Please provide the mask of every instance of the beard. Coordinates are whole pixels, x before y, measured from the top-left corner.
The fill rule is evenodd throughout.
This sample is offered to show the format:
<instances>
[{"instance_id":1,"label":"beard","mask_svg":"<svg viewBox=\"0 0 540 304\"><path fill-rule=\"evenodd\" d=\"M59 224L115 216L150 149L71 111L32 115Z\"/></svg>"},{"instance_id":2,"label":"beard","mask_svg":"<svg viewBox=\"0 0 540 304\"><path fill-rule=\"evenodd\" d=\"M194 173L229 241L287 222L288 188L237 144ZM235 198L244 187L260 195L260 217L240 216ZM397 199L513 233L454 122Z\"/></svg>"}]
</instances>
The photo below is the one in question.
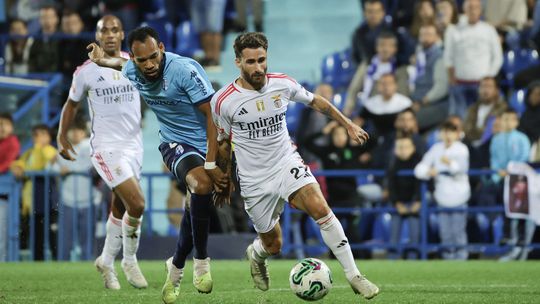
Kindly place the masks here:
<instances>
[{"instance_id":1,"label":"beard","mask_svg":"<svg viewBox=\"0 0 540 304\"><path fill-rule=\"evenodd\" d=\"M264 73L255 72L251 74L247 74L246 72L242 72L242 78L248 83L255 89L258 90L263 87L265 83L266 70L265 68Z\"/></svg>"},{"instance_id":2,"label":"beard","mask_svg":"<svg viewBox=\"0 0 540 304\"><path fill-rule=\"evenodd\" d=\"M153 82L156 81L162 77L163 73L164 66L165 60L165 55L163 55L162 60L161 60L158 68L158 72L153 76L151 76L143 72L144 77L149 81Z\"/></svg>"}]
</instances>

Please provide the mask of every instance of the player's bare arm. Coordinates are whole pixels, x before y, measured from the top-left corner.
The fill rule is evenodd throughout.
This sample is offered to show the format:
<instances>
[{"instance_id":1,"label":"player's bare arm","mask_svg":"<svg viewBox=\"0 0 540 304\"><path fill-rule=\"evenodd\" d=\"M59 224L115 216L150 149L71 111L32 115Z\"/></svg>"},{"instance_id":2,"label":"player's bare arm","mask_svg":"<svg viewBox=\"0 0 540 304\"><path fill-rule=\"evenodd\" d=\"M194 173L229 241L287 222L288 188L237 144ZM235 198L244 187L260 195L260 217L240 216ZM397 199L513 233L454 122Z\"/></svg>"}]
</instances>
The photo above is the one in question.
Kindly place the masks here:
<instances>
[{"instance_id":1,"label":"player's bare arm","mask_svg":"<svg viewBox=\"0 0 540 304\"><path fill-rule=\"evenodd\" d=\"M102 47L100 47L97 43L93 42L87 46L87 50L89 51L88 56L91 61L102 67L106 67L118 70L122 70L123 65L129 60L121 57L110 57L106 55Z\"/></svg>"},{"instance_id":2,"label":"player's bare arm","mask_svg":"<svg viewBox=\"0 0 540 304\"><path fill-rule=\"evenodd\" d=\"M218 140L218 151L216 161L216 165L220 168L222 172L225 172L228 178L227 182L227 186L219 190L221 191L216 191L214 198L216 205L221 206L225 204L230 204L230 196L234 189L234 185L232 181L232 145L229 138L227 138Z\"/></svg>"},{"instance_id":3,"label":"player's bare arm","mask_svg":"<svg viewBox=\"0 0 540 304\"><path fill-rule=\"evenodd\" d=\"M337 108L326 99L320 95L314 94L314 100L308 105L318 111L330 117L338 122L347 129L348 135L355 141L360 144L364 144L369 138L369 134L365 131L359 126L354 123L348 118L341 113Z\"/></svg>"},{"instance_id":4,"label":"player's bare arm","mask_svg":"<svg viewBox=\"0 0 540 304\"><path fill-rule=\"evenodd\" d=\"M67 102L64 105L62 110L58 133L57 136L57 140L59 153L64 159L73 161L75 160L74 156L76 153L73 148L67 137L67 134L69 127L73 121L79 107L79 103L72 100L68 98ZM73 153L73 155L70 154Z\"/></svg>"},{"instance_id":5,"label":"player's bare arm","mask_svg":"<svg viewBox=\"0 0 540 304\"><path fill-rule=\"evenodd\" d=\"M217 131L212 118L210 103L206 102L197 107L206 117L207 123L207 145L208 149L206 157L205 165L205 169L207 173L213 181L215 186L219 189L225 189L228 184L228 178L222 169L216 165L216 156L218 152Z\"/></svg>"}]
</instances>

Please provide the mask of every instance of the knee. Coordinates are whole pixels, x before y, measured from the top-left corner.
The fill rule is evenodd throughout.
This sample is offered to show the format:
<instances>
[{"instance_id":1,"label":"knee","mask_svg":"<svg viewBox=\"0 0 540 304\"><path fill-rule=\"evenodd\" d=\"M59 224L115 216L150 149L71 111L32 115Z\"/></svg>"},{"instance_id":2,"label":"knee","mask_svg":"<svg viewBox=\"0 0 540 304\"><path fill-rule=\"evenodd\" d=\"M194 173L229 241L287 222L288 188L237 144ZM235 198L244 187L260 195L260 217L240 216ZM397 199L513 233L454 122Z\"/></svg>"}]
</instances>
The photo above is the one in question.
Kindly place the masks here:
<instances>
[{"instance_id":1,"label":"knee","mask_svg":"<svg viewBox=\"0 0 540 304\"><path fill-rule=\"evenodd\" d=\"M282 242L281 238L276 238L276 239L268 243L265 243L265 250L271 255L278 255L281 251L282 246Z\"/></svg>"},{"instance_id":2,"label":"knee","mask_svg":"<svg viewBox=\"0 0 540 304\"><path fill-rule=\"evenodd\" d=\"M203 195L211 193L213 188L213 183L211 179L206 175L201 175L190 188L193 193Z\"/></svg>"},{"instance_id":3,"label":"knee","mask_svg":"<svg viewBox=\"0 0 540 304\"><path fill-rule=\"evenodd\" d=\"M145 201L143 197L133 197L129 205L129 211L128 213L133 216L139 217L144 213L145 205Z\"/></svg>"},{"instance_id":4,"label":"knee","mask_svg":"<svg viewBox=\"0 0 540 304\"><path fill-rule=\"evenodd\" d=\"M325 201L322 201L315 205L311 211L311 215L314 220L316 221L330 214L331 210L328 205Z\"/></svg>"}]
</instances>

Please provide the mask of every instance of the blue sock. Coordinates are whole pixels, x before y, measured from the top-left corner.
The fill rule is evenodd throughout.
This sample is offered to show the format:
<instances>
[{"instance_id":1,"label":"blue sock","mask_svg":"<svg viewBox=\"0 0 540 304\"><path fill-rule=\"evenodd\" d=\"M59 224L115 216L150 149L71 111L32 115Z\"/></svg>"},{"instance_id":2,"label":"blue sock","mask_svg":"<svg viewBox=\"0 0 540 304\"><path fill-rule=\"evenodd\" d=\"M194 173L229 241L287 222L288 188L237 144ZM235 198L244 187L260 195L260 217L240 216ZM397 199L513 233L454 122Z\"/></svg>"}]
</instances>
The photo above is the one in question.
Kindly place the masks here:
<instances>
[{"instance_id":1,"label":"blue sock","mask_svg":"<svg viewBox=\"0 0 540 304\"><path fill-rule=\"evenodd\" d=\"M197 259L205 259L208 257L207 252L207 243L209 231L210 215L212 200L212 194L203 195L195 194L191 193L191 218L193 234L193 242L195 249L194 257Z\"/></svg>"},{"instance_id":2,"label":"blue sock","mask_svg":"<svg viewBox=\"0 0 540 304\"><path fill-rule=\"evenodd\" d=\"M191 218L189 210L186 210L182 219L181 226L178 238L177 247L173 259L172 263L179 269L184 268L185 265L185 261L187 257L191 252L193 248L193 243L191 222Z\"/></svg>"}]
</instances>

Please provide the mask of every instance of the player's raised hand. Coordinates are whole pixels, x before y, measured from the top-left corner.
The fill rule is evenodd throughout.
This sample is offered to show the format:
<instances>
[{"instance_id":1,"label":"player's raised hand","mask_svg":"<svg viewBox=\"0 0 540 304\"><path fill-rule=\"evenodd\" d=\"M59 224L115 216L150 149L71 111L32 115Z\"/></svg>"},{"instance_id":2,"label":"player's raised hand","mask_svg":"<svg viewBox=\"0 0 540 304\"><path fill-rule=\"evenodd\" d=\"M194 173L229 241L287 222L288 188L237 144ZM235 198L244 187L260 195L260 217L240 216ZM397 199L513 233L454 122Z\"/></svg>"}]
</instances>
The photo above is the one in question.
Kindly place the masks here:
<instances>
[{"instance_id":1,"label":"player's raised hand","mask_svg":"<svg viewBox=\"0 0 540 304\"><path fill-rule=\"evenodd\" d=\"M60 156L65 159L68 160L73 161L75 160L74 156L77 154L73 148L71 144L65 136L58 136L57 139L58 148ZM72 152L73 156L69 153Z\"/></svg>"},{"instance_id":2,"label":"player's raised hand","mask_svg":"<svg viewBox=\"0 0 540 304\"><path fill-rule=\"evenodd\" d=\"M354 141L360 144L362 144L366 143L369 138L369 134L361 128L361 127L350 121L349 122L347 126L346 126L349 137Z\"/></svg>"},{"instance_id":3,"label":"player's raised hand","mask_svg":"<svg viewBox=\"0 0 540 304\"><path fill-rule=\"evenodd\" d=\"M105 54L103 50L97 43L93 42L87 46L87 50L89 51L88 56L91 61L97 64L99 61L105 57Z\"/></svg>"}]
</instances>

